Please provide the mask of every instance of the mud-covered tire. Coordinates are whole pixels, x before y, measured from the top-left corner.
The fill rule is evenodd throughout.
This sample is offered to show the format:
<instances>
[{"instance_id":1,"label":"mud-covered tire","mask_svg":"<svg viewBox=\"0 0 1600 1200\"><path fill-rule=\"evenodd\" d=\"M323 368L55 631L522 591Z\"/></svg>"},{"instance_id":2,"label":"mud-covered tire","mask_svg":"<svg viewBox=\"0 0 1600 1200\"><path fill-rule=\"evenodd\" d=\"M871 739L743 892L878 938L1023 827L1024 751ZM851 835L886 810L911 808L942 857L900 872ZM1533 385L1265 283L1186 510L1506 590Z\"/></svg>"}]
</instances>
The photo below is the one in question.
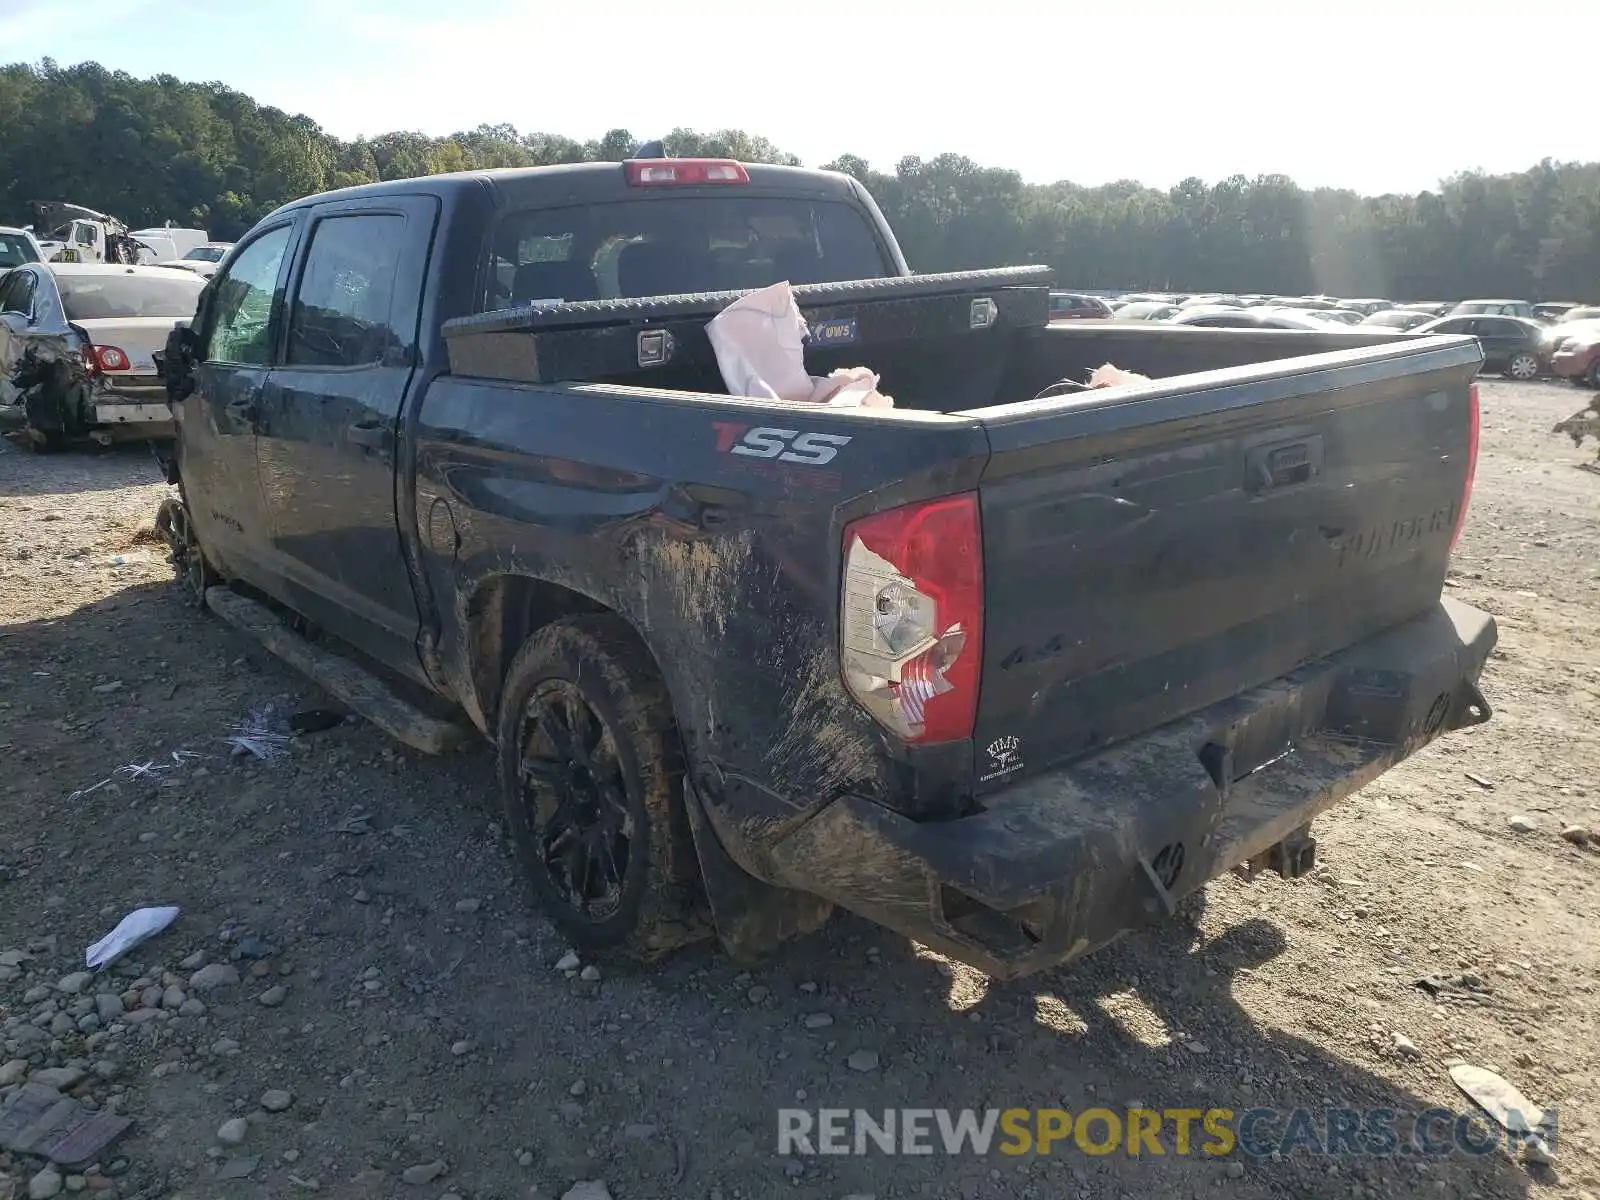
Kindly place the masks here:
<instances>
[{"instance_id":1,"label":"mud-covered tire","mask_svg":"<svg viewBox=\"0 0 1600 1200\"><path fill-rule=\"evenodd\" d=\"M505 676L499 711L497 737L501 799L522 872L540 908L579 951L619 950L637 958L652 959L704 934L698 867L683 801L683 756L668 694L656 666L629 627L615 616L572 617L540 629L522 647ZM607 833L605 816L596 816L591 830L572 835L586 845L605 840L593 859L616 870L616 896L592 900L589 861L581 882L571 860L573 836L556 849L564 828L580 829L584 807L625 813L615 833ZM574 733L585 718L571 716L580 700L597 724L592 749L582 750L583 769L569 753L565 765L549 730L557 707L568 715L572 743L592 740ZM621 865L616 849L626 843Z\"/></svg>"},{"instance_id":2,"label":"mud-covered tire","mask_svg":"<svg viewBox=\"0 0 1600 1200\"><path fill-rule=\"evenodd\" d=\"M206 590L224 582L207 557L195 530L186 504L180 501L167 501L159 508L156 523L157 532L168 542L171 561L187 602L193 607L204 609Z\"/></svg>"}]
</instances>

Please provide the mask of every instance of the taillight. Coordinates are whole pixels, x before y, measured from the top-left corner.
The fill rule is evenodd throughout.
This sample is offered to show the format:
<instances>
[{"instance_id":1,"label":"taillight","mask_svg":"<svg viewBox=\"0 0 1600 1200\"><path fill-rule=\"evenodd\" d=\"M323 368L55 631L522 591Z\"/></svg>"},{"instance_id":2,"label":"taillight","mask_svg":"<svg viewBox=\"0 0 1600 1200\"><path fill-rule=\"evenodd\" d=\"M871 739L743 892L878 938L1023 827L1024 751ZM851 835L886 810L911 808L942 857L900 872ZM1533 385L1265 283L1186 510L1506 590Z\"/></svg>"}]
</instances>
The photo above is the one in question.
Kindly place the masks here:
<instances>
[{"instance_id":1,"label":"taillight","mask_svg":"<svg viewBox=\"0 0 1600 1200\"><path fill-rule=\"evenodd\" d=\"M976 493L967 493L888 510L853 522L844 530L844 575L841 626L841 661L846 689L876 720L905 740L924 744L970 738L977 710L983 603L982 542Z\"/></svg>"},{"instance_id":2,"label":"taillight","mask_svg":"<svg viewBox=\"0 0 1600 1200\"><path fill-rule=\"evenodd\" d=\"M634 186L688 186L710 184L749 184L747 169L740 163L730 160L700 159L664 159L660 160L630 160L625 165L627 182Z\"/></svg>"},{"instance_id":3,"label":"taillight","mask_svg":"<svg viewBox=\"0 0 1600 1200\"><path fill-rule=\"evenodd\" d=\"M93 370L101 372L111 372L128 370L130 366L129 358L123 350L113 346L92 345L88 347L90 364Z\"/></svg>"},{"instance_id":4,"label":"taillight","mask_svg":"<svg viewBox=\"0 0 1600 1200\"><path fill-rule=\"evenodd\" d=\"M1463 529L1474 481L1478 455L1480 432L1480 406L1478 385L1476 381L1469 384L1468 412L1468 436L1466 456L1466 475L1460 500L1457 517L1451 540L1451 550L1454 550Z\"/></svg>"}]
</instances>

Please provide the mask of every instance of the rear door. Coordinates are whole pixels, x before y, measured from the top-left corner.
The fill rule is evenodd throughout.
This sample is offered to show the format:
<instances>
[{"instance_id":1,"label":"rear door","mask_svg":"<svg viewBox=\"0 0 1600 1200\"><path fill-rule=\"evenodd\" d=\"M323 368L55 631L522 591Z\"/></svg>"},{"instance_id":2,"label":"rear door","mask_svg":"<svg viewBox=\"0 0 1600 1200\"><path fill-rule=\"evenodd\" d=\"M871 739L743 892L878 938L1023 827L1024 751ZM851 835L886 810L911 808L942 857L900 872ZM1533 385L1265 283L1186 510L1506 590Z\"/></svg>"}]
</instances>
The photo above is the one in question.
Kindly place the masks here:
<instances>
[{"instance_id":1,"label":"rear door","mask_svg":"<svg viewBox=\"0 0 1600 1200\"><path fill-rule=\"evenodd\" d=\"M252 576L251 582L263 586L263 565L271 556L270 536L256 466L256 428L271 361L281 336L286 282L299 227L293 217L255 233L239 250L225 275L213 283L213 296L200 334L195 392L181 405L180 466L191 513L202 540L222 567Z\"/></svg>"},{"instance_id":2,"label":"rear door","mask_svg":"<svg viewBox=\"0 0 1600 1200\"><path fill-rule=\"evenodd\" d=\"M415 373L420 305L438 204L432 197L397 197L322 205L312 209L294 276L283 353L266 389L256 450L276 560L287 602L333 634L387 662L411 666L420 622L396 522L395 470L401 413Z\"/></svg>"},{"instance_id":3,"label":"rear door","mask_svg":"<svg viewBox=\"0 0 1600 1200\"><path fill-rule=\"evenodd\" d=\"M977 737L978 775L986 788L1159 725L1263 683L1423 612L1438 602L1467 477L1472 405L1468 391L1480 357L1472 341L1439 339L1418 348L1369 348L1162 381L1115 396L1072 396L974 412L988 430L993 453L980 485L986 597ZM1004 747L1002 765L990 771L984 747Z\"/></svg>"}]
</instances>

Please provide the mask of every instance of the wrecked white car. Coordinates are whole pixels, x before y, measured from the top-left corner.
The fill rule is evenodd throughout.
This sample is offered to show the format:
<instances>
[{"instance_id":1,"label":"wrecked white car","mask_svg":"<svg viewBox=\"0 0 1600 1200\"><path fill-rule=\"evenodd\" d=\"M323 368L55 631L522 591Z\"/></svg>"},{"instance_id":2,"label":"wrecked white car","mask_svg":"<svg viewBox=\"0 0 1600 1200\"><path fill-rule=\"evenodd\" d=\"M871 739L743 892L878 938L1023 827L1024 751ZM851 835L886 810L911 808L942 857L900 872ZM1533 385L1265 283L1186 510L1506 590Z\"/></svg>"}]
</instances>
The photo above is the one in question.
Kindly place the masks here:
<instances>
[{"instance_id":1,"label":"wrecked white car","mask_svg":"<svg viewBox=\"0 0 1600 1200\"><path fill-rule=\"evenodd\" d=\"M192 317L205 281L196 275L162 268L119 265L42 263L18 267L0 281L0 425L25 430L32 444L46 450L86 438L104 445L116 440L171 438L174 426L154 356L176 324Z\"/></svg>"}]
</instances>

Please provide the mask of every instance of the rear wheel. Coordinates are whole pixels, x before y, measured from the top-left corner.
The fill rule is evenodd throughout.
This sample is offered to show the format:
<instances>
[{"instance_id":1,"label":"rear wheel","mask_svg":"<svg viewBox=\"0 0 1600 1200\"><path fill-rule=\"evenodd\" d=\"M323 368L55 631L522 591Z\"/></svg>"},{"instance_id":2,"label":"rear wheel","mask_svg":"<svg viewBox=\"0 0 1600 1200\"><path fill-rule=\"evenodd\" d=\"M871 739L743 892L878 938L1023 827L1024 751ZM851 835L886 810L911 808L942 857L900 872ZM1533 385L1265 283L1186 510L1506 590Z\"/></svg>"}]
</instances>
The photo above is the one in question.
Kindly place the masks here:
<instances>
[{"instance_id":1,"label":"rear wheel","mask_svg":"<svg viewBox=\"0 0 1600 1200\"><path fill-rule=\"evenodd\" d=\"M1537 355L1527 352L1522 352L1512 356L1507 365L1506 373L1509 377L1521 381L1528 381L1537 377L1539 370L1539 361Z\"/></svg>"},{"instance_id":2,"label":"rear wheel","mask_svg":"<svg viewBox=\"0 0 1600 1200\"><path fill-rule=\"evenodd\" d=\"M186 505L180 500L164 503L157 515L157 530L167 539L171 552L171 560L190 603L197 607L204 608L206 590L223 582L207 560Z\"/></svg>"},{"instance_id":3,"label":"rear wheel","mask_svg":"<svg viewBox=\"0 0 1600 1200\"><path fill-rule=\"evenodd\" d=\"M539 631L522 647L506 676L498 725L500 784L507 817L524 875L542 909L576 948L591 951L616 947L649 959L701 935L698 872L682 798L683 759L666 689L653 662L625 623L613 616L586 616L558 622Z\"/></svg>"}]
</instances>

